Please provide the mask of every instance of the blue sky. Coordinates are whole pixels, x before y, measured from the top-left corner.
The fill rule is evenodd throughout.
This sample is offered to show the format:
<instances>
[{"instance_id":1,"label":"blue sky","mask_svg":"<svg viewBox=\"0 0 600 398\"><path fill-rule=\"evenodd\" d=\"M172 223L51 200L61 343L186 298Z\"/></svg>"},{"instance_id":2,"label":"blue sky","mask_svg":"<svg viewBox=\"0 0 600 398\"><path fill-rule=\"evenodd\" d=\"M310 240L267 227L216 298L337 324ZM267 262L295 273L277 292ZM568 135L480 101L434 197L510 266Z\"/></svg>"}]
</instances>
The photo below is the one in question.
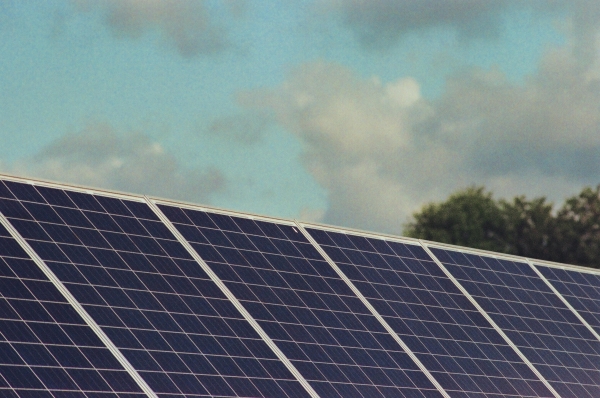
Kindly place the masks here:
<instances>
[{"instance_id":1,"label":"blue sky","mask_svg":"<svg viewBox=\"0 0 600 398\"><path fill-rule=\"evenodd\" d=\"M507 0L372 0L238 1L184 0L0 0L0 172L148 194L244 211L394 233L400 233L409 216L425 202L445 199L451 192L475 184L483 184L501 198L517 195L546 196L557 203L600 181L600 69L597 40L600 6L585 0L570 1L524 2Z\"/></svg>"}]
</instances>

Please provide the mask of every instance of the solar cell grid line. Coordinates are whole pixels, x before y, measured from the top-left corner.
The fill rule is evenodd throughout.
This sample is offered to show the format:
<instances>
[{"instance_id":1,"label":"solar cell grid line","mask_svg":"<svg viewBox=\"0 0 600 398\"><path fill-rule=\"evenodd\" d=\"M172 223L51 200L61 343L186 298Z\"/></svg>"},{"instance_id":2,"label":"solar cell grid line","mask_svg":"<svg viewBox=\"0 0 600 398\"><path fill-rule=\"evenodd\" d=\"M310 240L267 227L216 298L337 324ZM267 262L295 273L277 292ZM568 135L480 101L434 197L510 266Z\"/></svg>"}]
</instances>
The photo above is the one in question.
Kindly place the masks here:
<instances>
[{"instance_id":1,"label":"solar cell grid line","mask_svg":"<svg viewBox=\"0 0 600 398\"><path fill-rule=\"evenodd\" d=\"M53 185L28 185L15 182L0 181L0 210L83 307L157 395L162 398L213 396L243 396L302 397L302 388L232 304L209 278L148 206L144 199L107 193L94 193Z\"/></svg>"},{"instance_id":2,"label":"solar cell grid line","mask_svg":"<svg viewBox=\"0 0 600 398\"><path fill-rule=\"evenodd\" d=\"M150 396L141 387L138 378L124 367L68 300L20 243L9 223L0 215L0 395L4 397L71 397L80 396L113 398L140 398Z\"/></svg>"},{"instance_id":3,"label":"solar cell grid line","mask_svg":"<svg viewBox=\"0 0 600 398\"><path fill-rule=\"evenodd\" d=\"M204 261L218 276L321 397L375 397L388 396L411 397L441 397L440 393L409 356L398 344L297 228L294 223L203 208L157 201L158 206Z\"/></svg>"},{"instance_id":4,"label":"solar cell grid line","mask_svg":"<svg viewBox=\"0 0 600 398\"><path fill-rule=\"evenodd\" d=\"M417 242L334 228L307 224L305 228L308 232L381 315L393 330L416 355L451 396L487 397L491 396L502 397L553 397L552 393L495 330Z\"/></svg>"},{"instance_id":5,"label":"solar cell grid line","mask_svg":"<svg viewBox=\"0 0 600 398\"><path fill-rule=\"evenodd\" d=\"M369 310L384 327L410 357L414 360L418 367L422 370L444 397L449 397L447 390L437 380L414 353L411 348L407 345L386 320L371 303L358 287L355 285L354 281L347 276L341 269L336 262L333 261L323 246L318 243L312 235L308 232L303 223L295 222L298 227L319 252L334 269L342 279L361 300ZM321 232L328 233L320 229L317 234ZM307 228L313 229L312 226Z\"/></svg>"},{"instance_id":6,"label":"solar cell grid line","mask_svg":"<svg viewBox=\"0 0 600 398\"><path fill-rule=\"evenodd\" d=\"M255 320L251 316L227 287L204 261L170 221L151 199L146 197L146 201L151 208L172 232L175 236L209 276L218 286L256 331L265 341L268 345L307 391L310 396L317 398L320 397L289 360L274 343Z\"/></svg>"},{"instance_id":7,"label":"solar cell grid line","mask_svg":"<svg viewBox=\"0 0 600 398\"><path fill-rule=\"evenodd\" d=\"M468 249L453 248L431 243L426 243L429 249L487 313L557 392L561 397L600 397L600 343L590 331L527 263L525 259L486 253Z\"/></svg>"},{"instance_id":8,"label":"solar cell grid line","mask_svg":"<svg viewBox=\"0 0 600 398\"><path fill-rule=\"evenodd\" d=\"M426 241L419 240L423 248L438 265L443 272L451 279L456 286L480 312L485 318L498 332L502 337L514 350L517 354L524 362L539 378L553 395L557 397L561 397L553 387L523 353L512 341L504 331L498 325L475 299L448 270L442 262L438 259L427 245Z\"/></svg>"},{"instance_id":9,"label":"solar cell grid line","mask_svg":"<svg viewBox=\"0 0 600 398\"><path fill-rule=\"evenodd\" d=\"M580 267L568 268L564 266L554 266L550 264L534 263L530 261L530 265L544 280L576 315L590 330L599 341L600 339L600 273L596 270L591 270Z\"/></svg>"}]
</instances>

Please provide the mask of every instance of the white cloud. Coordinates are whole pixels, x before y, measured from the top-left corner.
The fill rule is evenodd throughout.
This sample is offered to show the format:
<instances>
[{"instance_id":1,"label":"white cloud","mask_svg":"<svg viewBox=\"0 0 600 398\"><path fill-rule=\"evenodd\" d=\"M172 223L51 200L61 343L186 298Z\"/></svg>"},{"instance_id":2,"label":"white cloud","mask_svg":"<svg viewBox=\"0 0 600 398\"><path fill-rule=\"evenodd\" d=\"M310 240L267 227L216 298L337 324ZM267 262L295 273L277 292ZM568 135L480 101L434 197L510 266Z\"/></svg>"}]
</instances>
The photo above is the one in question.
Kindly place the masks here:
<instances>
[{"instance_id":1,"label":"white cloud","mask_svg":"<svg viewBox=\"0 0 600 398\"><path fill-rule=\"evenodd\" d=\"M420 96L417 82L409 77L384 84L375 78L364 79L338 64L318 62L300 66L281 86L271 90L250 91L240 95L243 105L261 111L272 112L283 127L297 136L304 146L303 159L306 167L328 194L329 206L322 218L327 223L398 233L410 214L426 201L445 199L452 191L473 184L484 184L498 195L508 197L519 194L545 195L556 202L575 194L586 184L597 184L600 168L600 79L566 47L548 53L541 62L538 72L521 85L509 83L499 71L474 69L449 78L445 93L436 101L427 101Z\"/></svg>"},{"instance_id":2,"label":"white cloud","mask_svg":"<svg viewBox=\"0 0 600 398\"><path fill-rule=\"evenodd\" d=\"M423 161L414 155L414 148L420 145L413 135L413 125L424 122L428 119L432 109L420 96L418 86L413 79L402 79L383 86L377 79L361 79L339 65L324 63L303 65L279 89L260 92L250 92L240 95L240 102L250 107L258 107L270 111L284 127L298 136L305 146L304 163L320 185L328 191L329 207L324 216L325 221L336 224L359 226L365 228L380 229L383 224L387 230L399 230L405 220L406 210L414 207L417 196L411 192L410 181L399 178L398 162L407 164L410 168L402 172L415 174Z\"/></svg>"},{"instance_id":3,"label":"white cloud","mask_svg":"<svg viewBox=\"0 0 600 398\"><path fill-rule=\"evenodd\" d=\"M148 136L141 133L132 133L118 134L108 125L96 125L74 134L67 134L48 145L32 158L22 159L12 165L0 164L3 169L11 173L89 186L184 200L200 203L208 203L213 195L226 190L226 180L218 170L185 170L177 161L174 155L165 150L160 144L151 140Z\"/></svg>"},{"instance_id":4,"label":"white cloud","mask_svg":"<svg viewBox=\"0 0 600 398\"><path fill-rule=\"evenodd\" d=\"M201 54L209 54L219 52L228 46L228 38L224 27L215 21L215 16L211 14L205 0L72 0L77 10L84 11L100 10L104 14L106 23L116 35L135 38L153 30L159 31L167 44L173 45L182 56L189 57ZM229 0L231 14L238 15L245 1L241 0Z\"/></svg>"}]
</instances>

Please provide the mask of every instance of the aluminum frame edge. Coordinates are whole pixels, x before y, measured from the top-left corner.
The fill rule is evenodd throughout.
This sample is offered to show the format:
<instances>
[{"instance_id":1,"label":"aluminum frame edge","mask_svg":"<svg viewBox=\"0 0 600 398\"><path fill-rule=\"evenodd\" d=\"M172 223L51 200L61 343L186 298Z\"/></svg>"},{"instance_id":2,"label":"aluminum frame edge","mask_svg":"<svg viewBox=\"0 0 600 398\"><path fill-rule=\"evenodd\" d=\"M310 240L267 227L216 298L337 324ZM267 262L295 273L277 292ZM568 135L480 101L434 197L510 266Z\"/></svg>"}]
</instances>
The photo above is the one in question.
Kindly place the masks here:
<instances>
[{"instance_id":1,"label":"aluminum frame edge","mask_svg":"<svg viewBox=\"0 0 600 398\"><path fill-rule=\"evenodd\" d=\"M422 247L444 273L476 308L486 319L490 324L500 335L505 341L548 389L556 398L562 398L559 394L541 374L537 369L496 323L491 317L479 304L473 297L448 270L432 251L431 251L429 247L425 242L420 240Z\"/></svg>"},{"instance_id":2,"label":"aluminum frame edge","mask_svg":"<svg viewBox=\"0 0 600 398\"><path fill-rule=\"evenodd\" d=\"M529 261L528 262L529 265L540 278L547 284L554 294L558 296L561 300L574 314L578 318L582 324L584 324L597 339L600 340L600 335L583 317L569 302L555 287L541 272L533 262Z\"/></svg>"},{"instance_id":3,"label":"aluminum frame edge","mask_svg":"<svg viewBox=\"0 0 600 398\"><path fill-rule=\"evenodd\" d=\"M287 357L274 342L228 288L224 283L205 262L192 246L183 236L166 216L152 199L144 197L147 203L150 208L183 246L202 269L219 288L227 298L236 308L244 318L264 341L278 358L291 373L312 398L321 398L312 387L309 383L295 367Z\"/></svg>"},{"instance_id":4,"label":"aluminum frame edge","mask_svg":"<svg viewBox=\"0 0 600 398\"><path fill-rule=\"evenodd\" d=\"M377 320L386 330L410 358L432 383L435 388L446 398L450 398L450 396L413 352L387 322L371 304L368 300L327 254L321 246L316 241L304 227L302 223L295 222L299 229L303 234L321 255L366 307Z\"/></svg>"},{"instance_id":5,"label":"aluminum frame edge","mask_svg":"<svg viewBox=\"0 0 600 398\"><path fill-rule=\"evenodd\" d=\"M59 291L68 302L82 318L86 324L96 335L124 368L147 396L151 398L159 398L137 371L129 362L112 341L104 332L78 301L63 284L60 280L13 226L4 215L0 212L0 222L40 269L50 281Z\"/></svg>"}]
</instances>

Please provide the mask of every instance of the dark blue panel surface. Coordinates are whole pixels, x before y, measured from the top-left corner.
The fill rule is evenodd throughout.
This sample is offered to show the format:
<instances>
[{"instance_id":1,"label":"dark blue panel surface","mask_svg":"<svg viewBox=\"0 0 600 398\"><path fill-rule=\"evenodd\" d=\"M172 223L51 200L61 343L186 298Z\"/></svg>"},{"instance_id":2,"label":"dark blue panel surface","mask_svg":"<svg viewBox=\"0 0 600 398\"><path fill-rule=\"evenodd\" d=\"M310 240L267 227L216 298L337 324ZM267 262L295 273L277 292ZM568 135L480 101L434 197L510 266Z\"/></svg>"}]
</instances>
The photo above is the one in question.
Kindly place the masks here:
<instances>
[{"instance_id":1,"label":"dark blue panel surface","mask_svg":"<svg viewBox=\"0 0 600 398\"><path fill-rule=\"evenodd\" d=\"M93 318L150 386L160 397L241 396L306 397L305 391L268 347L160 221L146 204L107 197L49 188L37 190L33 185L22 189L21 184L12 183L9 191L22 200L3 199L0 210L9 209L8 218ZM36 308L23 307L37 319L45 315ZM93 384L96 379L77 374L77 379ZM58 341L65 336L54 334L45 338Z\"/></svg>"},{"instance_id":2,"label":"dark blue panel surface","mask_svg":"<svg viewBox=\"0 0 600 398\"><path fill-rule=\"evenodd\" d=\"M600 397L600 342L593 335L552 291L528 264L485 256L433 248L433 252L452 274L467 290L562 397Z\"/></svg>"},{"instance_id":3,"label":"dark blue panel surface","mask_svg":"<svg viewBox=\"0 0 600 398\"><path fill-rule=\"evenodd\" d=\"M579 272L575 270L554 268L536 264L537 267L544 276L595 330L600 335L600 274L596 273L583 272Z\"/></svg>"},{"instance_id":4,"label":"dark blue panel surface","mask_svg":"<svg viewBox=\"0 0 600 398\"><path fill-rule=\"evenodd\" d=\"M502 397L548 397L552 394L493 328L420 246L403 244L399 242L309 228L307 230L429 370L447 392L452 396L487 397L491 396Z\"/></svg>"},{"instance_id":5,"label":"dark blue panel surface","mask_svg":"<svg viewBox=\"0 0 600 398\"><path fill-rule=\"evenodd\" d=\"M292 226L166 206L159 206L211 268L216 273L318 393L323 397L381 397L385 396L406 397L431 397L440 395L430 382L409 357L302 234Z\"/></svg>"},{"instance_id":6,"label":"dark blue panel surface","mask_svg":"<svg viewBox=\"0 0 600 398\"><path fill-rule=\"evenodd\" d=\"M0 397L44 397L81 397L85 396L120 397L146 397L136 383L62 295L39 268L26 254L0 224ZM31 194L30 190L23 190L20 195Z\"/></svg>"}]
</instances>

